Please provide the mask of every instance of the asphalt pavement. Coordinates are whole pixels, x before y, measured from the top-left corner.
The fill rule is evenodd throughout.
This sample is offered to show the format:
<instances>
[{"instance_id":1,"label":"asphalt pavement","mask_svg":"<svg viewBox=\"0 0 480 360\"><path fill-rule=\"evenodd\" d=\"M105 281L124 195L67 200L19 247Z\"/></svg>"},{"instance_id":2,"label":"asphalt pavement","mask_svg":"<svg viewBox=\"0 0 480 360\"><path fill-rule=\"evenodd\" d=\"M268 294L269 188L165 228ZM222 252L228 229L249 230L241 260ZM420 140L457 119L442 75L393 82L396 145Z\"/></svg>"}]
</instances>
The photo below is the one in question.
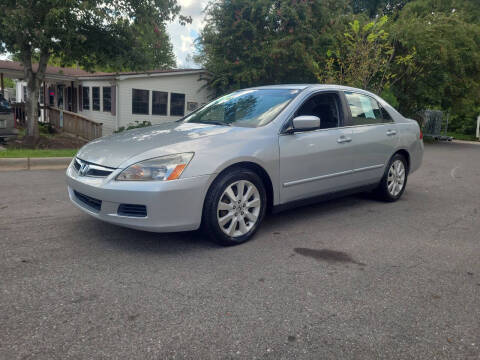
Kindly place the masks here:
<instances>
[{"instance_id":1,"label":"asphalt pavement","mask_svg":"<svg viewBox=\"0 0 480 360\"><path fill-rule=\"evenodd\" d=\"M239 247L224 248L211 244L201 233L157 234L126 229L101 222L86 215L69 203L63 170L0 172L0 359L365 359L480 359L480 145L460 143L440 143L426 146L423 167L410 177L404 197L398 203L382 203L362 194L268 216L254 240Z\"/></svg>"}]
</instances>

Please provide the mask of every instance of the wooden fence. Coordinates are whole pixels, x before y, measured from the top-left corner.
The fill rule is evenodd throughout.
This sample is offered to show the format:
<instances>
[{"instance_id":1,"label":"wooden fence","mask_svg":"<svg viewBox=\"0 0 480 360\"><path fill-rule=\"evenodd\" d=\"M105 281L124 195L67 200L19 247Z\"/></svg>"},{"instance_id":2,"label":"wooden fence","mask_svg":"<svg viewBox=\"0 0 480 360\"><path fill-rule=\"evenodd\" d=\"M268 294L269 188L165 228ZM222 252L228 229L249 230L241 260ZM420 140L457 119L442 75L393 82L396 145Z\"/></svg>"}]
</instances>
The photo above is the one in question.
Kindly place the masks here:
<instances>
[{"instance_id":1,"label":"wooden fence","mask_svg":"<svg viewBox=\"0 0 480 360\"><path fill-rule=\"evenodd\" d=\"M63 110L63 122L61 119L61 112L58 108L48 107L47 110L48 114L46 118L48 122L54 126L58 130L73 134L88 140L92 140L102 136L102 123L97 123L79 114Z\"/></svg>"}]
</instances>

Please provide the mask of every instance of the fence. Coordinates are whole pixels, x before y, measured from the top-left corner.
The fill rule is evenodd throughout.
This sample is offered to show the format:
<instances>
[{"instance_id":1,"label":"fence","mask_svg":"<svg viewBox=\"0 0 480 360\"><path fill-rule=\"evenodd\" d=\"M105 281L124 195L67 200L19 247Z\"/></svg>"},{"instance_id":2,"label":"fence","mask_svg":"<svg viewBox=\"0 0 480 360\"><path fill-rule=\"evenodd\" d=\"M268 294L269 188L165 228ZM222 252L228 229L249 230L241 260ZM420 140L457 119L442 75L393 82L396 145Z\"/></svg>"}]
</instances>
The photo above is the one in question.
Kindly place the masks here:
<instances>
[{"instance_id":1,"label":"fence","mask_svg":"<svg viewBox=\"0 0 480 360\"><path fill-rule=\"evenodd\" d=\"M47 117L49 123L53 125L56 129L64 131L68 133L73 134L88 140L92 140L102 136L102 123L98 123L78 114L63 110L61 111L57 108L47 107L48 116Z\"/></svg>"},{"instance_id":2,"label":"fence","mask_svg":"<svg viewBox=\"0 0 480 360\"><path fill-rule=\"evenodd\" d=\"M429 137L435 140L445 140L449 141L453 140L453 137L447 135L448 127L448 113L445 118L442 111L434 110L426 110L419 112L419 118L420 116L424 136ZM443 128L443 135L442 132L442 126Z\"/></svg>"}]
</instances>

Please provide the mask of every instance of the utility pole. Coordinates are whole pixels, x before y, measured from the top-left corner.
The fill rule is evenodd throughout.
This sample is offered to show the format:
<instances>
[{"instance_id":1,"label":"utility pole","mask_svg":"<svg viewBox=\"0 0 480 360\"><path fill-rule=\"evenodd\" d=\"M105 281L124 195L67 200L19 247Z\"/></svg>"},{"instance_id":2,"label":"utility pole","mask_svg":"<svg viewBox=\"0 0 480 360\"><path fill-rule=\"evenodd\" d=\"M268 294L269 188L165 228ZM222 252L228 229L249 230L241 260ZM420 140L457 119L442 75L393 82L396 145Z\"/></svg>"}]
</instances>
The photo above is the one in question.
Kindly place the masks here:
<instances>
[{"instance_id":1,"label":"utility pole","mask_svg":"<svg viewBox=\"0 0 480 360\"><path fill-rule=\"evenodd\" d=\"M480 139L480 116L478 116L477 121L476 135L477 139Z\"/></svg>"}]
</instances>

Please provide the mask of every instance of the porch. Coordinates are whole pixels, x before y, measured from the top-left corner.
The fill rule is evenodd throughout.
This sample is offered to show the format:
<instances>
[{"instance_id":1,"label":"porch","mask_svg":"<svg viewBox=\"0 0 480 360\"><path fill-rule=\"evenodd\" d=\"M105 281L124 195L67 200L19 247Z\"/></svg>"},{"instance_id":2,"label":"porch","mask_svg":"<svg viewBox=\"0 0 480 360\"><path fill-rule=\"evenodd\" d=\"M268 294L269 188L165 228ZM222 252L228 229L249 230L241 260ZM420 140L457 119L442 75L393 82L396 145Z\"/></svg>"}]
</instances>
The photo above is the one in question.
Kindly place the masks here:
<instances>
[{"instance_id":1,"label":"porch","mask_svg":"<svg viewBox=\"0 0 480 360\"><path fill-rule=\"evenodd\" d=\"M45 78L40 90L38 102L39 106L39 122L50 123L59 131L64 131L83 138L89 140L102 136L102 123L96 122L77 113L81 111L82 97L81 82L77 80L77 76L85 76L91 74L80 69L64 68L60 68L48 66L46 71ZM3 96L5 92L4 79L6 77L17 80L17 84L15 102L12 102L12 115L14 119L14 127L25 127L26 118L25 103L28 98L28 92L26 84L24 80L24 71L23 67L20 63L11 61L0 61L0 92Z\"/></svg>"}]
</instances>

